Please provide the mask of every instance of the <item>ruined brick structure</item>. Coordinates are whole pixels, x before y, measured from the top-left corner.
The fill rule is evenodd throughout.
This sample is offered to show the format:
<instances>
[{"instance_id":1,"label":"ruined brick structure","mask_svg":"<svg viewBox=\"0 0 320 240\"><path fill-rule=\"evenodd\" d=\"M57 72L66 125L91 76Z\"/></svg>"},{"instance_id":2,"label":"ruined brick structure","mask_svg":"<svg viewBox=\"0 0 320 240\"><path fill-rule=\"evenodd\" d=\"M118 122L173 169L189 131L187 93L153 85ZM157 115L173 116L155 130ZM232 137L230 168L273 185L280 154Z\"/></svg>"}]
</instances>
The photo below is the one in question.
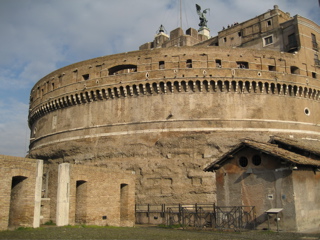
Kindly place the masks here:
<instances>
[{"instance_id":1,"label":"ruined brick structure","mask_svg":"<svg viewBox=\"0 0 320 240\"><path fill-rule=\"evenodd\" d=\"M218 36L209 38L191 28L184 33L179 27L168 35L161 31L155 37L154 41L141 46L139 51L123 53L86 60L58 69L38 81L32 89L30 99L29 124L31 131L29 157L41 159L50 164L66 163L118 170L127 170L134 171L136 176L136 203L193 203L214 202L216 198L212 173L204 172L203 168L219 155L233 146L243 137L249 137L261 141L267 141L270 135L278 135L294 138L318 141L320 132L319 122L320 116L320 95L318 45L320 30L317 24L301 16L291 17L276 6L271 10L245 22L236 24L219 32ZM49 191L47 198L54 198L54 191Z\"/></svg>"},{"instance_id":2,"label":"ruined brick structure","mask_svg":"<svg viewBox=\"0 0 320 240\"><path fill-rule=\"evenodd\" d=\"M3 181L1 185L0 204L0 230L12 229L19 227L38 227L42 224L52 221L59 226L81 224L108 226L133 226L135 222L135 178L132 172L109 170L109 169L63 163L59 165L43 163L43 160L38 160L0 155L0 173L3 177Z\"/></svg>"}]
</instances>

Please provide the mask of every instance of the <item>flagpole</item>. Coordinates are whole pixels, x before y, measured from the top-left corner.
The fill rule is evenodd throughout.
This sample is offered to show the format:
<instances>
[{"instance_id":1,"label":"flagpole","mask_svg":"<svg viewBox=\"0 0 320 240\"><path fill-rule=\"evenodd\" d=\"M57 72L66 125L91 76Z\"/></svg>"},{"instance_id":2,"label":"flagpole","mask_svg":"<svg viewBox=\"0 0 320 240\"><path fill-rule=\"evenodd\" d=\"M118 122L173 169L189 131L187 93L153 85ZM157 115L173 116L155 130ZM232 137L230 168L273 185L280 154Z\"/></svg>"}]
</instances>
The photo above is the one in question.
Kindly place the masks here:
<instances>
[{"instance_id":1,"label":"flagpole","mask_svg":"<svg viewBox=\"0 0 320 240\"><path fill-rule=\"evenodd\" d=\"M180 0L180 28L182 28L182 0ZM319 1L320 1L320 0L319 0Z\"/></svg>"}]
</instances>

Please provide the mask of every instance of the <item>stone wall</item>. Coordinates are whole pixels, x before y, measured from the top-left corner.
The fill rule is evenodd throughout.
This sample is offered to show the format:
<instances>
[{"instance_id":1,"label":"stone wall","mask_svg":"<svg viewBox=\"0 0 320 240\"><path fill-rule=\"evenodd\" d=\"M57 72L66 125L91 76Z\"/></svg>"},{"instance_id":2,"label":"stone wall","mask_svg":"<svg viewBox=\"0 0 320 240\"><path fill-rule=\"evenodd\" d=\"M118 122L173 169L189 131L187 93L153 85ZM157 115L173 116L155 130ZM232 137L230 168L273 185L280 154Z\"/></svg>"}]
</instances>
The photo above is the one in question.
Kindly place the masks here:
<instances>
[{"instance_id":1,"label":"stone wall","mask_svg":"<svg viewBox=\"0 0 320 240\"><path fill-rule=\"evenodd\" d=\"M0 198L0 230L5 230L9 228L24 227L38 227L40 223L40 203L42 179L42 168L43 164L42 160L38 160L16 157L0 155L0 174L2 178Z\"/></svg>"},{"instance_id":2,"label":"stone wall","mask_svg":"<svg viewBox=\"0 0 320 240\"><path fill-rule=\"evenodd\" d=\"M319 203L320 195L320 173L314 169L300 169L302 170L293 172L293 184L295 203L296 220L298 228L297 231L320 231L320 201Z\"/></svg>"},{"instance_id":3,"label":"stone wall","mask_svg":"<svg viewBox=\"0 0 320 240\"><path fill-rule=\"evenodd\" d=\"M77 165L66 163L54 164L48 168L53 169L58 166L58 175L56 180L51 178L48 185L49 189L53 189L57 187L56 191L49 193L51 209L50 213L52 221L56 223L58 226L82 224L90 225L111 226L133 226L135 221L134 215L135 203L135 177L134 172L117 171L101 168L89 166ZM44 207L42 212L44 216L49 210ZM56 178L55 171L49 171L47 174L53 173ZM43 199L46 203L48 199Z\"/></svg>"}]
</instances>

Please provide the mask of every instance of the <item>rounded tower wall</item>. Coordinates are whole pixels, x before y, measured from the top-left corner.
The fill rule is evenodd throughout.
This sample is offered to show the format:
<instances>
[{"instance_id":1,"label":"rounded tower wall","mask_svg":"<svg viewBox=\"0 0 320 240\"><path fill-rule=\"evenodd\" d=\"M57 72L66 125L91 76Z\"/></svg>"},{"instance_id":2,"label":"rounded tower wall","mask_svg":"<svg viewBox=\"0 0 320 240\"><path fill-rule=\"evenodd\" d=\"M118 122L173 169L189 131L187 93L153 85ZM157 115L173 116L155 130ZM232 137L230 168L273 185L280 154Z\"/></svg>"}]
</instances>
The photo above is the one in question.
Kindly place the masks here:
<instances>
[{"instance_id":1,"label":"rounded tower wall","mask_svg":"<svg viewBox=\"0 0 320 240\"><path fill-rule=\"evenodd\" d=\"M30 156L60 162L68 162L131 170L137 173L137 203L190 202L199 202L214 201L214 190L211 175L202 171L203 167L224 150L237 143L237 139L245 137L253 137L264 140L271 134L296 135L304 137L319 136L319 109L320 89L318 81L308 76L307 68L302 62L299 55L249 49L206 47L182 47L139 51L102 57L81 62L59 69L40 80L32 89L29 116L29 124L31 129Z\"/></svg>"}]
</instances>

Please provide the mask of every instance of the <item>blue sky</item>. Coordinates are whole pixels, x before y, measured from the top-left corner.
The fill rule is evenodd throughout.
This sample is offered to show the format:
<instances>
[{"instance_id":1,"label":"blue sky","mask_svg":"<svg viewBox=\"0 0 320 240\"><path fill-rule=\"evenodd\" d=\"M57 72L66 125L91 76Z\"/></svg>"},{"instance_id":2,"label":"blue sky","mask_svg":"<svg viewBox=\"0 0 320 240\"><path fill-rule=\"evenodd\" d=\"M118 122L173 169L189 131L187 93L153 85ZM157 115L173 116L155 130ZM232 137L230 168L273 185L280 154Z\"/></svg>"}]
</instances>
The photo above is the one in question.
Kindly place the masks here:
<instances>
[{"instance_id":1,"label":"blue sky","mask_svg":"<svg viewBox=\"0 0 320 240\"><path fill-rule=\"evenodd\" d=\"M27 123L29 96L31 88L41 78L58 68L80 61L96 57L117 53L138 50L139 46L146 42L152 41L155 34L160 25L163 24L168 32L179 26L179 0L39 0L0 0L0 141L0 154L19 156L26 156L29 142L29 129ZM215 36L223 27L233 23L247 20L263 13L277 5L285 12L290 12L292 16L298 14L308 18L320 25L320 8L317 0L193 0L183 0L183 29L190 27L197 28L198 18L195 8L196 3L205 8L210 8L210 12L207 16L209 21L208 26L211 30L211 35Z\"/></svg>"}]
</instances>

